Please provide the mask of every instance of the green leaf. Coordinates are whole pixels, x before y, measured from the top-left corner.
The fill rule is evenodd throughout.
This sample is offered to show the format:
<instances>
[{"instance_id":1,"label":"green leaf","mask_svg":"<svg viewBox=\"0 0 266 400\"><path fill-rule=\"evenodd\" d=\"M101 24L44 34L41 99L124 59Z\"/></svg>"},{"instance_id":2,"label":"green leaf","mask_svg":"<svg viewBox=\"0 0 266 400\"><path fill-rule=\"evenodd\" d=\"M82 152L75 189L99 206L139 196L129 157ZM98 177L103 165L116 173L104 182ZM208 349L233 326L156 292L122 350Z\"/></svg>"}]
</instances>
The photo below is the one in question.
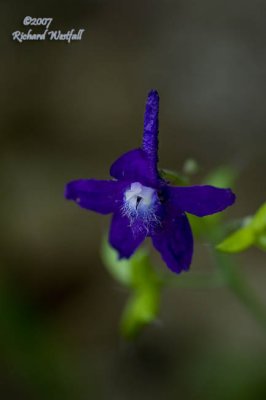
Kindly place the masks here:
<instances>
[{"instance_id":1,"label":"green leaf","mask_svg":"<svg viewBox=\"0 0 266 400\"><path fill-rule=\"evenodd\" d=\"M223 241L218 245L216 247L218 250L231 253L241 252L249 247L253 244L255 240L255 236L250 224L241 228L229 236Z\"/></svg>"},{"instance_id":2,"label":"green leaf","mask_svg":"<svg viewBox=\"0 0 266 400\"><path fill-rule=\"evenodd\" d=\"M166 169L160 169L160 171L159 172L161 177L168 182L173 185L179 186L183 186L188 184L188 179L183 175L173 171Z\"/></svg>"},{"instance_id":3,"label":"green leaf","mask_svg":"<svg viewBox=\"0 0 266 400\"><path fill-rule=\"evenodd\" d=\"M159 310L162 286L162 280L151 264L149 257L145 249L141 248L128 260L119 260L117 252L110 246L106 238L104 238L102 246L102 258L106 267L111 274L118 282L131 288L132 293L123 313L121 323L121 331L124 337L128 339L134 338L141 330L145 326L157 318Z\"/></svg>"},{"instance_id":4,"label":"green leaf","mask_svg":"<svg viewBox=\"0 0 266 400\"><path fill-rule=\"evenodd\" d=\"M138 252L131 262L133 292L129 301L124 311L121 322L121 331L124 337L131 339L135 337L140 332L143 327L156 319L158 315L160 305L162 285L162 280L158 275L156 271L151 264L149 256L143 252Z\"/></svg>"},{"instance_id":5,"label":"green leaf","mask_svg":"<svg viewBox=\"0 0 266 400\"><path fill-rule=\"evenodd\" d=\"M266 251L266 233L263 234L258 236L256 241L256 245L262 250Z\"/></svg>"},{"instance_id":6,"label":"green leaf","mask_svg":"<svg viewBox=\"0 0 266 400\"><path fill-rule=\"evenodd\" d=\"M258 210L253 217L246 217L243 221L243 227L236 231L217 246L217 249L227 252L239 252L244 250L250 246L254 244L262 250L266 250L266 203L264 203Z\"/></svg>"},{"instance_id":7,"label":"green leaf","mask_svg":"<svg viewBox=\"0 0 266 400\"><path fill-rule=\"evenodd\" d=\"M160 283L161 279L158 275L156 271L151 264L149 256L146 252L142 250L141 252L139 249L131 259L132 271L132 282L133 286L139 289L141 288L145 289L149 286L154 286L154 284Z\"/></svg>"},{"instance_id":8,"label":"green leaf","mask_svg":"<svg viewBox=\"0 0 266 400\"><path fill-rule=\"evenodd\" d=\"M264 203L258 210L255 214L251 223L252 227L257 233L262 233L260 232L266 231L266 203Z\"/></svg>"},{"instance_id":9,"label":"green leaf","mask_svg":"<svg viewBox=\"0 0 266 400\"><path fill-rule=\"evenodd\" d=\"M132 297L130 299L124 311L121 322L121 331L124 337L128 339L132 339L140 332L143 327L152 322L157 318L159 310L160 305L161 293L161 289L160 285L149 285L143 290L136 290Z\"/></svg>"}]
</instances>

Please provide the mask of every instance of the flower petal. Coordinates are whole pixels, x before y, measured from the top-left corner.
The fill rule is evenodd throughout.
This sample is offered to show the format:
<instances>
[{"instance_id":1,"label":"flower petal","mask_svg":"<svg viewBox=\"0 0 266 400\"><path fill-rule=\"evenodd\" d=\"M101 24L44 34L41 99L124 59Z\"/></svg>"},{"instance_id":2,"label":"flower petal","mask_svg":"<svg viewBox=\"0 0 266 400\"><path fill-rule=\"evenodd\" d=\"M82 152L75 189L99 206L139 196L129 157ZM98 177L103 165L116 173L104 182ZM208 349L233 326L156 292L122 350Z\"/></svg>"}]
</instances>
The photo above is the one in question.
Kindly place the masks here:
<instances>
[{"instance_id":1,"label":"flower petal","mask_svg":"<svg viewBox=\"0 0 266 400\"><path fill-rule=\"evenodd\" d=\"M157 90L151 90L148 95L146 103L146 106L144 118L144 127L143 140L142 147L145 152L150 160L152 164L154 171L158 170L157 169L158 155L158 141L159 121L158 117L159 113L159 96Z\"/></svg>"},{"instance_id":2,"label":"flower petal","mask_svg":"<svg viewBox=\"0 0 266 400\"><path fill-rule=\"evenodd\" d=\"M167 189L169 198L169 205L172 207L176 207L176 209L190 213L200 217L216 213L221 211L233 204L235 200L235 196L233 192L229 189L224 189L206 185L201 186L179 187L170 187L169 185Z\"/></svg>"},{"instance_id":3,"label":"flower petal","mask_svg":"<svg viewBox=\"0 0 266 400\"><path fill-rule=\"evenodd\" d=\"M152 165L150 161L145 153L142 149L134 149L124 154L113 163L110 169L110 175L119 180L125 180L133 182L139 182L147 186L152 186L156 185L157 181L157 177L152 169Z\"/></svg>"},{"instance_id":4,"label":"flower petal","mask_svg":"<svg viewBox=\"0 0 266 400\"><path fill-rule=\"evenodd\" d=\"M180 216L173 218L168 217L168 219L164 223L163 229L159 232L151 237L155 248L160 252L162 258L170 269L174 272L177 273L188 270L191 263L193 251L193 238L190 226L187 218L185 214L181 214Z\"/></svg>"},{"instance_id":5,"label":"flower petal","mask_svg":"<svg viewBox=\"0 0 266 400\"><path fill-rule=\"evenodd\" d=\"M74 200L80 207L84 208L101 213L102 214L107 214L115 211L120 205L123 199L123 195L124 191L127 186L125 182L97 180L92 179L86 180L87 179L83 179L70 182L66 185L65 193L65 197L70 200Z\"/></svg>"},{"instance_id":6,"label":"flower petal","mask_svg":"<svg viewBox=\"0 0 266 400\"><path fill-rule=\"evenodd\" d=\"M130 222L127 216L123 216L120 211L116 211L113 216L109 234L109 244L117 250L119 254L119 258L129 258L134 253L138 246L142 243L146 236L146 233L142 226L138 227L136 224L134 227L130 226Z\"/></svg>"},{"instance_id":7,"label":"flower petal","mask_svg":"<svg viewBox=\"0 0 266 400\"><path fill-rule=\"evenodd\" d=\"M113 163L110 169L110 174L115 178L121 180L127 180L135 182L139 182L145 185L154 187L159 186L162 181L157 169L158 155L158 132L159 124L158 120L159 108L159 96L157 90L151 90L149 93L147 98L144 119L144 131L143 135L142 148L132 150L124 154Z\"/></svg>"}]
</instances>

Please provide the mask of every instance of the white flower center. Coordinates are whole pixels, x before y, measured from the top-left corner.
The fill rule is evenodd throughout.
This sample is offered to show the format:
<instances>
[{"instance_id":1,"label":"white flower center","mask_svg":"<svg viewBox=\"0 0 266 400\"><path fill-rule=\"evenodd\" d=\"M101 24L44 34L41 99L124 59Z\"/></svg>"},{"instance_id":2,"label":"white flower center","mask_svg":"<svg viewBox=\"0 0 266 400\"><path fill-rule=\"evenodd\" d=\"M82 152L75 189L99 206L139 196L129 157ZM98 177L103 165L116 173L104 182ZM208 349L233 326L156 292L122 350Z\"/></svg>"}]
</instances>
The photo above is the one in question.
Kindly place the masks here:
<instances>
[{"instance_id":1,"label":"white flower center","mask_svg":"<svg viewBox=\"0 0 266 400\"><path fill-rule=\"evenodd\" d=\"M125 191L124 196L124 200L123 205L121 210L123 215L127 216L133 231L133 235L138 232L144 229L148 235L156 228L160 225L160 219L158 214L160 203L156 190L152 188L145 186L138 182L135 182L131 184L130 188Z\"/></svg>"},{"instance_id":2,"label":"white flower center","mask_svg":"<svg viewBox=\"0 0 266 400\"><path fill-rule=\"evenodd\" d=\"M132 182L130 189L128 189L125 193L125 202L127 203L127 207L132 211L143 210L149 208L154 202L156 198L156 191L153 189L149 187L144 186L138 182L134 182L133 184Z\"/></svg>"}]
</instances>

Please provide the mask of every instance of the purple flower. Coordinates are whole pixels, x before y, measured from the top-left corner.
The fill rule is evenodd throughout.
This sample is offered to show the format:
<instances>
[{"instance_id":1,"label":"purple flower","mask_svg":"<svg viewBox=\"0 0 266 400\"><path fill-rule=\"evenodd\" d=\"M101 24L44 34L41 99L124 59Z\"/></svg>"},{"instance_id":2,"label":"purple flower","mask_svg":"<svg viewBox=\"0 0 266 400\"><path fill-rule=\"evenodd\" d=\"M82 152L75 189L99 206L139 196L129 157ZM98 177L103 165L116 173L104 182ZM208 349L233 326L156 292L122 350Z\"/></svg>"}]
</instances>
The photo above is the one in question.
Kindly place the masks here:
<instances>
[{"instance_id":1,"label":"purple flower","mask_svg":"<svg viewBox=\"0 0 266 400\"><path fill-rule=\"evenodd\" d=\"M156 90L152 90L148 95L144 119L144 128L142 146L124 154L113 163L110 169L110 175L115 179L109 180L82 179L73 181L67 184L65 194L66 198L75 201L80 207L104 214L113 213L109 237L109 242L118 252L120 258L129 258L148 235L151 237L154 247L160 252L161 256L167 265L173 272L178 273L190 267L193 251L193 238L186 212L193 214L200 217L220 212L235 202L235 196L230 189L223 189L206 185L185 187L171 186L161 177L157 169L158 157L158 132L159 96Z\"/></svg>"}]
</instances>

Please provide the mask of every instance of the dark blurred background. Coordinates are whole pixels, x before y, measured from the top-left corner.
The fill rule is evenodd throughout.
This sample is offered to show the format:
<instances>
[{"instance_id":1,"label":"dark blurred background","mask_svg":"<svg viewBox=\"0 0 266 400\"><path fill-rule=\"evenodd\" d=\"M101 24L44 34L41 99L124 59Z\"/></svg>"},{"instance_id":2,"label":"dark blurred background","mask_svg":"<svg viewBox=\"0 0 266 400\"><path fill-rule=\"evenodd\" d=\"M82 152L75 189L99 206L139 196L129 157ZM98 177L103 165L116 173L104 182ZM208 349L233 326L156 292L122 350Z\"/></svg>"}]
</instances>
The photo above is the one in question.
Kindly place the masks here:
<instances>
[{"instance_id":1,"label":"dark blurred background","mask_svg":"<svg viewBox=\"0 0 266 400\"><path fill-rule=\"evenodd\" d=\"M119 337L118 322L128 294L107 274L100 257L100 241L109 224L109 218L87 212L64 200L64 184L71 179L92 177L107 179L110 163L126 150L137 147L141 139L145 98L150 88L157 88L161 97L160 120L160 166L179 170L187 158L192 157L200 163L202 176L221 165L232 165L239 173L236 189L238 202L227 214L227 218L237 218L252 214L265 199L266 59L266 2L261 0L225 2L221 0L144 1L17 1L0 1L1 84L0 111L1 156L0 259L0 398L4 400L23 399L133 399L266 399L266 335L228 289L203 290L172 288L165 291L158 323L149 327L135 343L127 344ZM21 22L26 15L37 17L54 17L50 29L85 29L82 41L68 44L57 42L14 42L11 35L14 30L28 31ZM265 285L265 254L254 248L235 258L252 286L266 304ZM205 271L210 265L205 243L197 243L192 270Z\"/></svg>"}]
</instances>

